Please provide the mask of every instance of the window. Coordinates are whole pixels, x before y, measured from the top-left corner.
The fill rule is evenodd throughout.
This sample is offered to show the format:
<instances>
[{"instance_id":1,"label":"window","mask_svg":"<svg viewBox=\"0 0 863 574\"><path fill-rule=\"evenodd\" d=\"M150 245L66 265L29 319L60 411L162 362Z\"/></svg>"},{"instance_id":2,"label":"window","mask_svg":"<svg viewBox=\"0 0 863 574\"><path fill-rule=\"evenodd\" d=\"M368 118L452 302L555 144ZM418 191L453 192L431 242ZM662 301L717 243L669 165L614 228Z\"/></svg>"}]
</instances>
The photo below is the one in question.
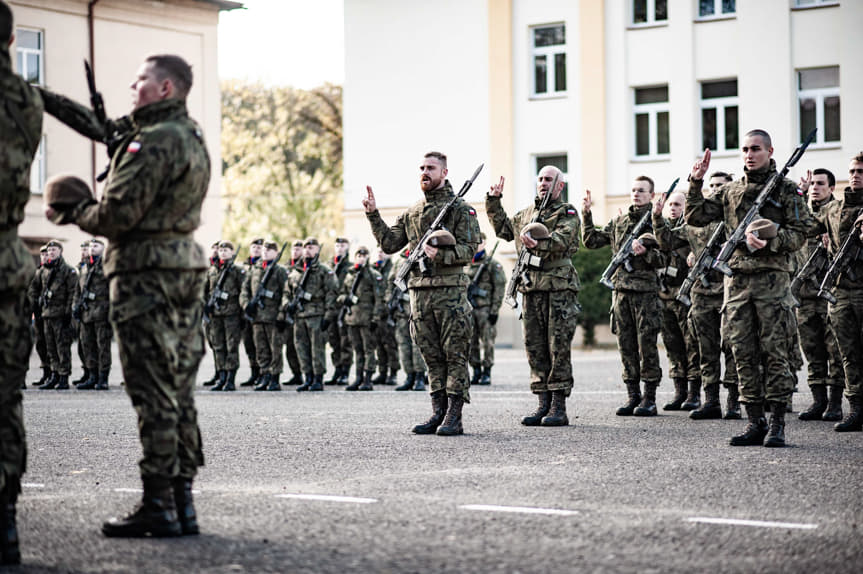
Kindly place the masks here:
<instances>
[{"instance_id":1,"label":"window","mask_svg":"<svg viewBox=\"0 0 863 574\"><path fill-rule=\"evenodd\" d=\"M532 96L559 95L566 92L566 52L565 25L560 24L552 26L538 27L532 29L533 41L533 85Z\"/></svg>"},{"instance_id":2,"label":"window","mask_svg":"<svg viewBox=\"0 0 863 574\"><path fill-rule=\"evenodd\" d=\"M841 141L840 125L839 66L807 69L798 71L798 86L800 141L802 142L813 128L818 128L815 144L835 143Z\"/></svg>"},{"instance_id":3,"label":"window","mask_svg":"<svg viewBox=\"0 0 863 574\"><path fill-rule=\"evenodd\" d=\"M654 87L634 88L635 156L640 158L666 155L670 153L670 143L668 85Z\"/></svg>"},{"instance_id":4,"label":"window","mask_svg":"<svg viewBox=\"0 0 863 574\"><path fill-rule=\"evenodd\" d=\"M665 23L667 20L667 0L632 0L632 23L636 25L641 24L648 24Z\"/></svg>"},{"instance_id":5,"label":"window","mask_svg":"<svg viewBox=\"0 0 863 574\"><path fill-rule=\"evenodd\" d=\"M717 151L737 151L739 144L739 126L738 122L739 114L737 95L737 79L732 80L701 82L701 117L702 139L701 149L707 148Z\"/></svg>"},{"instance_id":6,"label":"window","mask_svg":"<svg viewBox=\"0 0 863 574\"><path fill-rule=\"evenodd\" d=\"M720 17L736 13L736 0L698 0L698 18L705 18Z\"/></svg>"},{"instance_id":7,"label":"window","mask_svg":"<svg viewBox=\"0 0 863 574\"><path fill-rule=\"evenodd\" d=\"M45 151L46 145L45 136L43 135L31 166L30 177L30 193L42 195L46 179Z\"/></svg>"},{"instance_id":8,"label":"window","mask_svg":"<svg viewBox=\"0 0 863 574\"><path fill-rule=\"evenodd\" d=\"M568 171L568 156L565 154L559 154L539 155L535 156L535 174L538 175L541 168L548 165L558 168L566 178ZM568 183L564 185L564 186L561 196L562 201L568 202Z\"/></svg>"},{"instance_id":9,"label":"window","mask_svg":"<svg viewBox=\"0 0 863 574\"><path fill-rule=\"evenodd\" d=\"M16 38L16 45L17 69L19 74L30 83L40 85L44 83L44 71L43 40L41 31L17 28L15 32Z\"/></svg>"},{"instance_id":10,"label":"window","mask_svg":"<svg viewBox=\"0 0 863 574\"><path fill-rule=\"evenodd\" d=\"M831 5L838 5L840 0L795 0L795 7L811 7Z\"/></svg>"}]
</instances>

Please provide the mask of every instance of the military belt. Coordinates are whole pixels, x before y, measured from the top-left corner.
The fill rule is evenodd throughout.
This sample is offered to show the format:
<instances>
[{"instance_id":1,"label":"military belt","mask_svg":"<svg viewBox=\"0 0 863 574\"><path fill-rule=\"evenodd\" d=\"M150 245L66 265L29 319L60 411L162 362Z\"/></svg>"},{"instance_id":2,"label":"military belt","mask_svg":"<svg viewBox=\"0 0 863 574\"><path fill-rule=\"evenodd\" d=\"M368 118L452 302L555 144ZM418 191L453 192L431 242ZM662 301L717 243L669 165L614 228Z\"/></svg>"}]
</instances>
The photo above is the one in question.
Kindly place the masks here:
<instances>
[{"instance_id":1,"label":"military belt","mask_svg":"<svg viewBox=\"0 0 863 574\"><path fill-rule=\"evenodd\" d=\"M452 275L463 274L464 270L463 266L449 266L445 267L435 267L432 276L448 275Z\"/></svg>"},{"instance_id":2,"label":"military belt","mask_svg":"<svg viewBox=\"0 0 863 574\"><path fill-rule=\"evenodd\" d=\"M572 265L570 258L561 258L556 260L543 260L540 268L544 270L570 266Z\"/></svg>"}]
</instances>

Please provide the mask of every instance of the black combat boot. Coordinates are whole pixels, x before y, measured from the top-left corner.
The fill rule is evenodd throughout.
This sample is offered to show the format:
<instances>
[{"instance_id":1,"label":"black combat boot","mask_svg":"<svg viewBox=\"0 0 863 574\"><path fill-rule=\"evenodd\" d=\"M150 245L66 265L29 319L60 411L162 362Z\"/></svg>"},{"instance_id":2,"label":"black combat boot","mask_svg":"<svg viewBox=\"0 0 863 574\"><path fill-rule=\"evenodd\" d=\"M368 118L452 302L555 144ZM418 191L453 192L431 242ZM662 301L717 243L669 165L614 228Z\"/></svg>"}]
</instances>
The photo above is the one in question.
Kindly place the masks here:
<instances>
[{"instance_id":1,"label":"black combat boot","mask_svg":"<svg viewBox=\"0 0 863 574\"><path fill-rule=\"evenodd\" d=\"M675 395L671 402L667 403L663 406L663 410L668 411L676 411L681 410L681 406L686 399L687 393L687 382L685 378L678 377L673 379L675 390Z\"/></svg>"},{"instance_id":2,"label":"black combat boot","mask_svg":"<svg viewBox=\"0 0 863 574\"><path fill-rule=\"evenodd\" d=\"M81 390L94 390L98 382L98 372L94 370L92 371L88 370L88 378L80 383L75 385L76 389Z\"/></svg>"},{"instance_id":3,"label":"black combat boot","mask_svg":"<svg viewBox=\"0 0 863 574\"><path fill-rule=\"evenodd\" d=\"M401 385L395 388L396 391L403 391L412 390L416 376L416 373L412 372L407 374L405 382Z\"/></svg>"},{"instance_id":4,"label":"black combat boot","mask_svg":"<svg viewBox=\"0 0 863 574\"><path fill-rule=\"evenodd\" d=\"M220 372L218 369L214 374L212 378L208 380L203 383L203 386L212 386L216 385L219 381L220 377Z\"/></svg>"},{"instance_id":5,"label":"black combat boot","mask_svg":"<svg viewBox=\"0 0 863 574\"><path fill-rule=\"evenodd\" d=\"M361 365L356 366L356 377L353 383L352 383L343 390L348 391L357 391L363 383L364 376L364 372Z\"/></svg>"},{"instance_id":6,"label":"black combat boot","mask_svg":"<svg viewBox=\"0 0 863 574\"><path fill-rule=\"evenodd\" d=\"M50 377L51 373L50 369L43 367L42 370L42 377L37 381L30 382L34 386L39 386L43 385L47 382Z\"/></svg>"},{"instance_id":7,"label":"black combat boot","mask_svg":"<svg viewBox=\"0 0 863 574\"><path fill-rule=\"evenodd\" d=\"M173 489L170 479L154 479L144 479L144 493L141 501L132 513L123 518L113 518L103 524L102 529L103 534L108 537L143 537L149 535L155 537L173 537L182 535L182 528L178 518Z\"/></svg>"},{"instance_id":8,"label":"black combat boot","mask_svg":"<svg viewBox=\"0 0 863 574\"><path fill-rule=\"evenodd\" d=\"M58 380L59 375L54 371L50 371L50 376L46 381L40 388L40 390L51 390L56 388Z\"/></svg>"},{"instance_id":9,"label":"black combat boot","mask_svg":"<svg viewBox=\"0 0 863 574\"><path fill-rule=\"evenodd\" d=\"M863 397L849 397L850 410L843 420L834 425L835 432L858 432L863 431Z\"/></svg>"},{"instance_id":10,"label":"black combat boot","mask_svg":"<svg viewBox=\"0 0 863 574\"><path fill-rule=\"evenodd\" d=\"M254 391L266 391L269 385L271 376L269 373L263 373L258 377L256 386L254 387Z\"/></svg>"},{"instance_id":11,"label":"black combat boot","mask_svg":"<svg viewBox=\"0 0 863 574\"><path fill-rule=\"evenodd\" d=\"M323 374L318 374L313 376L312 383L308 390L311 391L324 391L323 378Z\"/></svg>"},{"instance_id":12,"label":"black combat boot","mask_svg":"<svg viewBox=\"0 0 863 574\"><path fill-rule=\"evenodd\" d=\"M182 535L195 535L199 534L199 529L197 521L196 513L193 502L192 485L192 480L179 477L172 480L173 496L181 529Z\"/></svg>"},{"instance_id":13,"label":"black combat boot","mask_svg":"<svg viewBox=\"0 0 863 574\"><path fill-rule=\"evenodd\" d=\"M72 383L76 388L87 381L91 378L91 370L86 367L83 367L83 375L78 379L72 382Z\"/></svg>"},{"instance_id":14,"label":"black combat boot","mask_svg":"<svg viewBox=\"0 0 863 574\"><path fill-rule=\"evenodd\" d=\"M341 365L334 365L334 371L332 377L325 382L326 385L334 385L338 384L339 380L341 379L343 370Z\"/></svg>"},{"instance_id":15,"label":"black combat boot","mask_svg":"<svg viewBox=\"0 0 863 574\"><path fill-rule=\"evenodd\" d=\"M642 398L638 381L632 382L624 381L627 388L628 399L626 403L617 409L616 414L618 416L632 416L635 408L641 402Z\"/></svg>"},{"instance_id":16,"label":"black combat boot","mask_svg":"<svg viewBox=\"0 0 863 574\"><path fill-rule=\"evenodd\" d=\"M235 378L237 370L233 369L234 370L227 371L227 378L225 386L223 390L227 392L236 390L235 383Z\"/></svg>"},{"instance_id":17,"label":"black combat boot","mask_svg":"<svg viewBox=\"0 0 863 574\"><path fill-rule=\"evenodd\" d=\"M268 385L265 390L268 391L281 391L281 385L279 380L280 378L280 373L274 373L269 375Z\"/></svg>"},{"instance_id":18,"label":"black combat boot","mask_svg":"<svg viewBox=\"0 0 863 574\"><path fill-rule=\"evenodd\" d=\"M541 391L536 394L538 398L538 406L536 410L522 419L521 424L528 426L539 426L544 418L549 412L551 406L552 396L552 391Z\"/></svg>"},{"instance_id":19,"label":"black combat boot","mask_svg":"<svg viewBox=\"0 0 863 574\"><path fill-rule=\"evenodd\" d=\"M825 421L840 421L842 418L842 402L844 387L839 385L831 385L829 388L829 398L826 410L821 417Z\"/></svg>"},{"instance_id":20,"label":"black combat boot","mask_svg":"<svg viewBox=\"0 0 863 574\"><path fill-rule=\"evenodd\" d=\"M364 378L362 384L358 388L359 391L370 391L374 390L373 385L372 376L374 375L374 371L368 369L365 373Z\"/></svg>"},{"instance_id":21,"label":"black combat boot","mask_svg":"<svg viewBox=\"0 0 863 574\"><path fill-rule=\"evenodd\" d=\"M726 420L738 420L742 418L739 400L739 388L737 384L725 383L724 385L727 389L726 412L723 418Z\"/></svg>"},{"instance_id":22,"label":"black combat boot","mask_svg":"<svg viewBox=\"0 0 863 574\"><path fill-rule=\"evenodd\" d=\"M397 380L398 368L392 368L389 372L389 376L384 380L383 384L389 386L393 386L397 385Z\"/></svg>"},{"instance_id":23,"label":"black combat boot","mask_svg":"<svg viewBox=\"0 0 863 574\"><path fill-rule=\"evenodd\" d=\"M305 382L301 385L296 388L296 392L301 392L308 391L312 385L314 380L314 374L305 374Z\"/></svg>"},{"instance_id":24,"label":"black combat boot","mask_svg":"<svg viewBox=\"0 0 863 574\"><path fill-rule=\"evenodd\" d=\"M292 373L292 378L282 384L286 386L293 386L300 385L303 381L302 377L300 373Z\"/></svg>"},{"instance_id":25,"label":"black combat boot","mask_svg":"<svg viewBox=\"0 0 863 574\"><path fill-rule=\"evenodd\" d=\"M719 383L712 383L705 386L705 401L701 407L690 412L690 418L694 420L721 419L722 415L720 398Z\"/></svg>"},{"instance_id":26,"label":"black combat boot","mask_svg":"<svg viewBox=\"0 0 863 574\"><path fill-rule=\"evenodd\" d=\"M798 416L799 420L807 421L812 420L821 420L823 414L827 408L828 399L827 394L827 387L823 384L811 384L810 388L813 398L813 403L809 408L801 412Z\"/></svg>"},{"instance_id":27,"label":"black combat boot","mask_svg":"<svg viewBox=\"0 0 863 574\"><path fill-rule=\"evenodd\" d=\"M785 426L785 412L782 407L787 403L783 401L781 402L776 402L771 405L771 415L768 428L768 432L764 446L767 447L786 447L784 430Z\"/></svg>"},{"instance_id":28,"label":"black combat boot","mask_svg":"<svg viewBox=\"0 0 863 574\"><path fill-rule=\"evenodd\" d=\"M348 383L350 368L350 364L344 365L340 367L341 370L338 379L336 380L336 384L342 386L347 385Z\"/></svg>"},{"instance_id":29,"label":"black combat boot","mask_svg":"<svg viewBox=\"0 0 863 574\"><path fill-rule=\"evenodd\" d=\"M67 390L71 388L68 381L68 375L58 375L57 379L56 390Z\"/></svg>"},{"instance_id":30,"label":"black combat boot","mask_svg":"<svg viewBox=\"0 0 863 574\"><path fill-rule=\"evenodd\" d=\"M95 387L94 386L95 390L109 390L109 382L108 382L110 371L106 370L104 371L100 371L98 381Z\"/></svg>"},{"instance_id":31,"label":"black combat boot","mask_svg":"<svg viewBox=\"0 0 863 574\"><path fill-rule=\"evenodd\" d=\"M768 427L767 422L764 416L764 410L763 403L751 403L745 405L747 416L749 422L744 432L731 438L729 444L732 446L761 446L768 431Z\"/></svg>"},{"instance_id":32,"label":"black combat boot","mask_svg":"<svg viewBox=\"0 0 863 574\"><path fill-rule=\"evenodd\" d=\"M243 387L255 386L257 384L257 380L260 376L260 368L257 366L251 366L251 374L249 379L241 383L240 386Z\"/></svg>"},{"instance_id":33,"label":"black combat boot","mask_svg":"<svg viewBox=\"0 0 863 574\"><path fill-rule=\"evenodd\" d=\"M448 408L448 398L444 389L431 393L431 398L433 410L432 416L425 422L413 427L412 432L416 434L434 434L443 421Z\"/></svg>"},{"instance_id":34,"label":"black combat boot","mask_svg":"<svg viewBox=\"0 0 863 574\"><path fill-rule=\"evenodd\" d=\"M685 400L681 405L681 410L690 411L697 409L701 406L700 394L701 392L701 380L699 379L688 381L689 391Z\"/></svg>"},{"instance_id":35,"label":"black combat boot","mask_svg":"<svg viewBox=\"0 0 863 574\"><path fill-rule=\"evenodd\" d=\"M227 371L223 370L218 370L218 383L209 391L223 391L225 386L227 382Z\"/></svg>"},{"instance_id":36,"label":"black combat boot","mask_svg":"<svg viewBox=\"0 0 863 574\"><path fill-rule=\"evenodd\" d=\"M13 565L21 562L16 520L16 507L19 485L17 479L14 483L10 478L0 494L0 565Z\"/></svg>"},{"instance_id":37,"label":"black combat boot","mask_svg":"<svg viewBox=\"0 0 863 574\"><path fill-rule=\"evenodd\" d=\"M437 429L436 434L440 436L454 436L463 434L462 417L462 408L465 402L461 396L451 394L448 398L448 407L442 423Z\"/></svg>"},{"instance_id":38,"label":"black combat boot","mask_svg":"<svg viewBox=\"0 0 863 574\"><path fill-rule=\"evenodd\" d=\"M641 403L633 410L633 416L657 416L657 410L655 400L658 383L652 382L644 382L644 392Z\"/></svg>"},{"instance_id":39,"label":"black combat boot","mask_svg":"<svg viewBox=\"0 0 863 574\"><path fill-rule=\"evenodd\" d=\"M413 391L425 391L426 387L427 377L425 371L418 371L415 376Z\"/></svg>"},{"instance_id":40,"label":"black combat boot","mask_svg":"<svg viewBox=\"0 0 863 574\"><path fill-rule=\"evenodd\" d=\"M556 390L551 392L551 405L548 413L541 421L541 426L567 426L569 421L566 412L566 393L562 390Z\"/></svg>"},{"instance_id":41,"label":"black combat boot","mask_svg":"<svg viewBox=\"0 0 863 574\"><path fill-rule=\"evenodd\" d=\"M371 382L374 384L384 384L387 378L387 367L383 364L381 369ZM374 370L373 373L374 375Z\"/></svg>"},{"instance_id":42,"label":"black combat boot","mask_svg":"<svg viewBox=\"0 0 863 574\"><path fill-rule=\"evenodd\" d=\"M481 385L491 385L490 371L491 367L484 367L481 374L478 384Z\"/></svg>"},{"instance_id":43,"label":"black combat boot","mask_svg":"<svg viewBox=\"0 0 863 574\"><path fill-rule=\"evenodd\" d=\"M473 386L478 384L482 371L481 367L478 365L473 367L473 374L470 381L470 385Z\"/></svg>"}]
</instances>

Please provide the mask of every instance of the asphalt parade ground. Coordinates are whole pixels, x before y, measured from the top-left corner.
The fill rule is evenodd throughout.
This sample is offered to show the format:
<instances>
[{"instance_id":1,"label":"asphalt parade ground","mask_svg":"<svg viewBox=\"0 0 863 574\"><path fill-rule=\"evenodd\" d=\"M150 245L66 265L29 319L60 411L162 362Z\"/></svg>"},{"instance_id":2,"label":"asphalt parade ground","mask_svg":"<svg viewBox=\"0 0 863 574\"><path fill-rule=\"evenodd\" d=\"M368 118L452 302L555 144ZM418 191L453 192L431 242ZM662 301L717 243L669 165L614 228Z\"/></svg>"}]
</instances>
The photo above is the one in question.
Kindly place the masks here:
<instances>
[{"instance_id":1,"label":"asphalt parade ground","mask_svg":"<svg viewBox=\"0 0 863 574\"><path fill-rule=\"evenodd\" d=\"M23 565L8 572L154 573L319 572L407 573L420 572L510 573L557 572L801 572L858 573L863 571L863 433L835 433L828 422L803 422L788 414L787 449L729 447L729 437L742 431L746 421L690 421L686 412L663 413L654 418L615 417L614 411L625 397L617 351L573 351L575 389L568 405L571 426L558 428L524 427L518 422L536 406L527 384L528 368L522 351L499 349L491 387L474 387L464 413L464 437L414 436L409 429L430 415L429 394L376 386L373 392L345 392L338 386L319 393L255 392L214 393L200 386L196 397L207 462L194 485L201 536L170 539L107 539L99 533L102 520L128 512L139 498L137 422L115 367L109 391L24 391L30 462L18 511ZM659 409L671 396L672 386L665 378L658 392ZM805 388L795 396L795 411L807 406L811 398ZM209 356L200 371L201 382L213 373ZM242 368L236 380L244 380L249 370Z\"/></svg>"}]
</instances>

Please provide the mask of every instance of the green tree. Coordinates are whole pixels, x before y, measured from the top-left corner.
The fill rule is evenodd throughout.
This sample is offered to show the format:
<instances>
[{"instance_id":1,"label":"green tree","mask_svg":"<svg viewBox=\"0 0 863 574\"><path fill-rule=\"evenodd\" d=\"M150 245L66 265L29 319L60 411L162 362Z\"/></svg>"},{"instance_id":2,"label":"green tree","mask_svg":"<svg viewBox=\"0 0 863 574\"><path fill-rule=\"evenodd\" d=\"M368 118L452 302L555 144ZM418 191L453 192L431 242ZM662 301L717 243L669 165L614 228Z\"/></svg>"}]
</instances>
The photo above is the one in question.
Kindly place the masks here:
<instances>
[{"instance_id":1,"label":"green tree","mask_svg":"<svg viewBox=\"0 0 863 574\"><path fill-rule=\"evenodd\" d=\"M612 299L612 292L597 282L613 256L610 245L599 249L592 250L583 248L578 251L573 258L573 264L578 272L581 286L578 299L584 311L579 317L579 323L582 327L583 341L584 346L592 346L596 344L595 333L595 325L607 323Z\"/></svg>"}]
</instances>

